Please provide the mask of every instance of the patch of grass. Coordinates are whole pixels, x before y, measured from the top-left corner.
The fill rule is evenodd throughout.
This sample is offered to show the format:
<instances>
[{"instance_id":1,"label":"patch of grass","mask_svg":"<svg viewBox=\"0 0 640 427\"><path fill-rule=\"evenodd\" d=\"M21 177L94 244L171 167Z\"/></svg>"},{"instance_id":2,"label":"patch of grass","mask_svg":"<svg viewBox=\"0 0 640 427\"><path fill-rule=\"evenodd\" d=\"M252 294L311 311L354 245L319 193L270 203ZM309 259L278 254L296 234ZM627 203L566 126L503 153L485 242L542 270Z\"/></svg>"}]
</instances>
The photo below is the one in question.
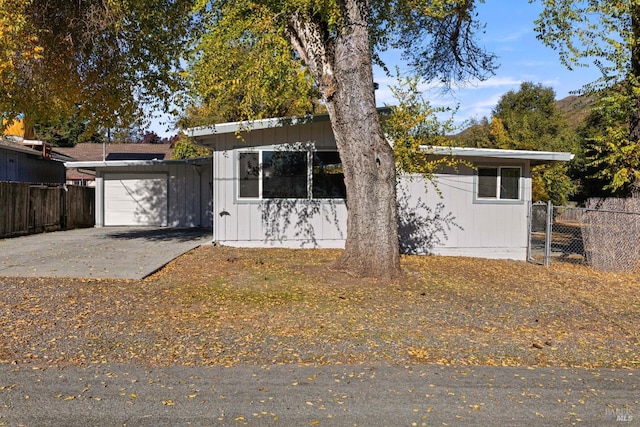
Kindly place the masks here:
<instances>
[{"instance_id":1,"label":"patch of grass","mask_svg":"<svg viewBox=\"0 0 640 427\"><path fill-rule=\"evenodd\" d=\"M202 247L181 257L152 277L141 281L0 278L0 331L0 361L52 365L122 362L156 365L214 365L299 363L318 364L370 363L612 367L639 367L640 275L597 273L583 266L559 265L547 268L522 262L463 258L406 256L401 259L407 278L393 282L355 278L328 268L340 252L331 250L238 249L219 247Z\"/></svg>"}]
</instances>

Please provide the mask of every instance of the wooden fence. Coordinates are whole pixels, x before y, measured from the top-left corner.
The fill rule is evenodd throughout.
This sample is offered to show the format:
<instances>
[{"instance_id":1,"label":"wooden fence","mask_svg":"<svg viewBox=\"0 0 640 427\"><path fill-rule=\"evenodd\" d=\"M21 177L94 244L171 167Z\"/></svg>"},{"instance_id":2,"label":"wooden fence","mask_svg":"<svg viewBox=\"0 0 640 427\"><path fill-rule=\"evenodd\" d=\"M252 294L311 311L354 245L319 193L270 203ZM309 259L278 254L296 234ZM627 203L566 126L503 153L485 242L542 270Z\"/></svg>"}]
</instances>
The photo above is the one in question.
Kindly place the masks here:
<instances>
[{"instance_id":1,"label":"wooden fence","mask_svg":"<svg viewBox=\"0 0 640 427\"><path fill-rule=\"evenodd\" d=\"M90 227L94 225L94 188L74 186L56 186L52 187L42 186L34 186L26 183L0 182L0 238L18 235L85 227Z\"/></svg>"}]
</instances>

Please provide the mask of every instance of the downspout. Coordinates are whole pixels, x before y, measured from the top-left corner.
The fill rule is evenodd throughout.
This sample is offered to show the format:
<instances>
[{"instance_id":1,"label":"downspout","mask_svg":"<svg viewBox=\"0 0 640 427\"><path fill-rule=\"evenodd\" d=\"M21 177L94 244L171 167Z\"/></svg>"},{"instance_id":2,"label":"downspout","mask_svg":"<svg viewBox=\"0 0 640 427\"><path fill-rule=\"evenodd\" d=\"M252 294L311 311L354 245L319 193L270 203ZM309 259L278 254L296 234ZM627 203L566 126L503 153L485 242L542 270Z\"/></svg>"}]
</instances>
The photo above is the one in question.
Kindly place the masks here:
<instances>
[{"instance_id":1,"label":"downspout","mask_svg":"<svg viewBox=\"0 0 640 427\"><path fill-rule=\"evenodd\" d=\"M217 235L218 228L216 222L216 214L217 206L216 202L215 185L215 152L213 149L211 154L212 160L211 183L210 187L211 197L211 215L212 237L212 244L215 245L218 240L218 233Z\"/></svg>"},{"instance_id":2,"label":"downspout","mask_svg":"<svg viewBox=\"0 0 640 427\"><path fill-rule=\"evenodd\" d=\"M198 177L198 190L197 194L198 206L198 227L203 227L202 210L202 180L201 165L192 164L192 168Z\"/></svg>"}]
</instances>

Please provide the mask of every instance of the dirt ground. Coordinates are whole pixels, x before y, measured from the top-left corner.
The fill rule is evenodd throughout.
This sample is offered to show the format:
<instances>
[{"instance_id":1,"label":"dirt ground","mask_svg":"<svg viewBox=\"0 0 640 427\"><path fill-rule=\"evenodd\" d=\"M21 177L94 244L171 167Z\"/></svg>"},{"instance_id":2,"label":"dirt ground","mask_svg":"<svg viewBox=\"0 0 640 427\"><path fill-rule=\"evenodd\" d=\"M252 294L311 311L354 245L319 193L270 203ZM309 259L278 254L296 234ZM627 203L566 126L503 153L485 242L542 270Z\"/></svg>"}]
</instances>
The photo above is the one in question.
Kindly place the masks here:
<instances>
[{"instance_id":1,"label":"dirt ground","mask_svg":"<svg viewBox=\"0 0 640 427\"><path fill-rule=\"evenodd\" d=\"M241 249L204 246L185 254L154 275L144 280L0 278L0 363L29 364L36 366L62 366L110 363L131 363L154 366L271 365L288 363L322 365L369 363L515 366L640 367L640 274L604 274L582 266L556 264L549 268L522 262L445 257L405 256L402 261L407 277L395 282L355 278L328 268L339 252L328 250Z\"/></svg>"}]
</instances>

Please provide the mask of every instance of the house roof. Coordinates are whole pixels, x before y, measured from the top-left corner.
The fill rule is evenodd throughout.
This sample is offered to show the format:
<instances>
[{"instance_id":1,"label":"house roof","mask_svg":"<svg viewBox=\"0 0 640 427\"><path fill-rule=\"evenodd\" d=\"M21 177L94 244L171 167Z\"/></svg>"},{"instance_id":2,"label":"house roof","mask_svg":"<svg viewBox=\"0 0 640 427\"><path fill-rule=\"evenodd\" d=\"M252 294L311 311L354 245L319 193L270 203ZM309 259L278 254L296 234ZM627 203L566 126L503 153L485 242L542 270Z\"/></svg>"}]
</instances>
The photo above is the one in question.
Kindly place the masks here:
<instances>
[{"instance_id":1,"label":"house roof","mask_svg":"<svg viewBox=\"0 0 640 427\"><path fill-rule=\"evenodd\" d=\"M186 134L200 144L212 145L216 144L215 136L221 134L237 133L243 131L253 131L278 127L300 125L315 122L324 122L329 120L328 114L310 116L286 118L272 118L250 121L224 123L188 129ZM532 165L560 161L564 162L569 161L574 157L573 153L540 151L489 149L481 148L421 146L422 150L435 155L463 157L480 157L496 159L529 160ZM390 108L378 108L379 114L389 114Z\"/></svg>"},{"instance_id":2,"label":"house roof","mask_svg":"<svg viewBox=\"0 0 640 427\"><path fill-rule=\"evenodd\" d=\"M210 157L199 157L199 158L176 160L116 160L94 161L79 161L65 162L65 167L70 168L74 168L92 170L105 167L116 167L149 166L169 164L189 164L198 165L210 163L213 159Z\"/></svg>"},{"instance_id":3,"label":"house roof","mask_svg":"<svg viewBox=\"0 0 640 427\"><path fill-rule=\"evenodd\" d=\"M492 149L482 148L452 147L433 146L420 146L421 150L430 154L446 156L463 157L481 157L497 159L530 160L532 164L536 164L559 161L565 162L574 159L574 154L566 152L558 152L519 150Z\"/></svg>"},{"instance_id":4,"label":"house roof","mask_svg":"<svg viewBox=\"0 0 640 427\"><path fill-rule=\"evenodd\" d=\"M270 118L255 120L224 123L198 127L187 129L187 135L201 144L204 140L219 134L224 134L235 133L243 131L252 131L272 128L307 124L312 123L326 122L330 120L328 114L311 115L299 117L279 118ZM390 113L390 108L385 107L376 109L381 116Z\"/></svg>"},{"instance_id":5,"label":"house roof","mask_svg":"<svg viewBox=\"0 0 640 427\"><path fill-rule=\"evenodd\" d=\"M102 162L103 156L108 160L142 160L151 161L155 159L159 160L170 159L172 151L171 144L111 144L89 143L80 143L73 147L56 147L53 152L69 156L65 165L76 162ZM67 166L67 180L94 180L94 175L77 170L78 166Z\"/></svg>"},{"instance_id":6,"label":"house roof","mask_svg":"<svg viewBox=\"0 0 640 427\"><path fill-rule=\"evenodd\" d=\"M6 137L0 137L0 148L23 153L36 157L45 158L43 154L43 141L35 140L26 140L22 138ZM69 158L58 153L52 153L52 157L47 157L46 160L61 161L70 160Z\"/></svg>"},{"instance_id":7,"label":"house roof","mask_svg":"<svg viewBox=\"0 0 640 427\"><path fill-rule=\"evenodd\" d=\"M149 160L156 159L161 160L171 158L172 148L170 144L111 144L89 143L81 143L71 147L56 147L54 151L68 156L78 161L100 161L104 160L103 156L107 158L116 158L119 160Z\"/></svg>"},{"instance_id":8,"label":"house roof","mask_svg":"<svg viewBox=\"0 0 640 427\"><path fill-rule=\"evenodd\" d=\"M199 138L213 136L219 134L235 133L241 131L253 131L263 129L296 125L314 122L328 121L328 115L317 115L312 116L285 118L271 118L249 121L230 122L187 129L187 135L192 138L198 140Z\"/></svg>"},{"instance_id":9,"label":"house roof","mask_svg":"<svg viewBox=\"0 0 640 427\"><path fill-rule=\"evenodd\" d=\"M0 147L11 151L22 152L26 154L37 156L41 156L40 152L33 149L20 144L7 138L0 137Z\"/></svg>"}]
</instances>

